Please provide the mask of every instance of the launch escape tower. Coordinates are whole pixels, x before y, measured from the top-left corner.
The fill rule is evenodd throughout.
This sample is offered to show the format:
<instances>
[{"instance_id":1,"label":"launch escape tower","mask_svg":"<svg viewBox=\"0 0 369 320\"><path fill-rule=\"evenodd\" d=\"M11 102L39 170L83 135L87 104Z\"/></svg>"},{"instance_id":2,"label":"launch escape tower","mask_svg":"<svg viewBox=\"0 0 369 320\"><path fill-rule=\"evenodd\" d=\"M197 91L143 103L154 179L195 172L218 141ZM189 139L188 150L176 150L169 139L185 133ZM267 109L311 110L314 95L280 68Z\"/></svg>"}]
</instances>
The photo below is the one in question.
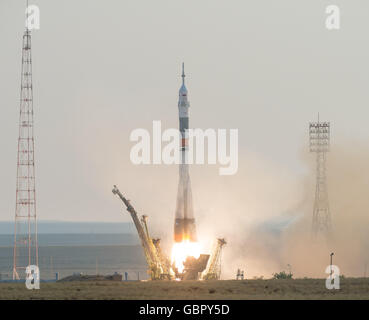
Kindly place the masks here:
<instances>
[{"instance_id":1,"label":"launch escape tower","mask_svg":"<svg viewBox=\"0 0 369 320\"><path fill-rule=\"evenodd\" d=\"M315 238L321 235L327 237L330 235L331 229L331 219L329 206L328 193L326 179L326 154L329 150L330 138L330 122L320 122L318 114L318 122L311 122L309 125L310 151L316 153L316 186L314 207L313 211L312 232L313 237Z\"/></svg>"},{"instance_id":2,"label":"launch escape tower","mask_svg":"<svg viewBox=\"0 0 369 320\"><path fill-rule=\"evenodd\" d=\"M19 127L17 166L16 191L15 225L14 234L13 271L13 279L25 278L25 271L27 266L32 265L38 266L38 252L37 231L36 208L35 174L34 159L34 137L33 104L32 69L31 44L31 32L27 25L23 36L22 57L21 85L20 102Z\"/></svg>"},{"instance_id":3,"label":"launch escape tower","mask_svg":"<svg viewBox=\"0 0 369 320\"><path fill-rule=\"evenodd\" d=\"M181 135L181 162L179 166L179 179L175 217L174 234L174 238L175 242L182 242L184 241L197 242L195 222L193 211L191 184L189 173L189 167L187 162L188 152L188 139L189 119L189 110L190 104L188 100L188 92L185 83L184 63L182 65L182 85L179 91L179 99L178 103L179 117L179 124Z\"/></svg>"}]
</instances>

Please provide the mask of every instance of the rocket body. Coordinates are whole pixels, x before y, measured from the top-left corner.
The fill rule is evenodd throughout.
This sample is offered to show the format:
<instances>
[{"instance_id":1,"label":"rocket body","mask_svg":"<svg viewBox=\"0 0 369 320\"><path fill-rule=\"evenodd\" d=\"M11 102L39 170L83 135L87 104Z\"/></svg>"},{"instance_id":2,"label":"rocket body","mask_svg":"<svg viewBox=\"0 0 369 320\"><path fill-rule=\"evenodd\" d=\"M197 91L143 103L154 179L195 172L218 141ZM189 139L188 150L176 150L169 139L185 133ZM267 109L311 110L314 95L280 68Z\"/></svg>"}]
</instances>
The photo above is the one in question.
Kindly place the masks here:
<instances>
[{"instance_id":1,"label":"rocket body","mask_svg":"<svg viewBox=\"0 0 369 320\"><path fill-rule=\"evenodd\" d=\"M179 242L188 241L193 242L197 241L195 221L194 217L192 200L191 183L189 173L189 168L186 160L188 153L188 142L187 131L189 128L189 104L185 82L184 66L182 64L182 85L179 91L179 100L178 104L179 114L179 126L181 134L181 163L179 166L179 180L176 209L174 231L174 238L175 242Z\"/></svg>"}]
</instances>

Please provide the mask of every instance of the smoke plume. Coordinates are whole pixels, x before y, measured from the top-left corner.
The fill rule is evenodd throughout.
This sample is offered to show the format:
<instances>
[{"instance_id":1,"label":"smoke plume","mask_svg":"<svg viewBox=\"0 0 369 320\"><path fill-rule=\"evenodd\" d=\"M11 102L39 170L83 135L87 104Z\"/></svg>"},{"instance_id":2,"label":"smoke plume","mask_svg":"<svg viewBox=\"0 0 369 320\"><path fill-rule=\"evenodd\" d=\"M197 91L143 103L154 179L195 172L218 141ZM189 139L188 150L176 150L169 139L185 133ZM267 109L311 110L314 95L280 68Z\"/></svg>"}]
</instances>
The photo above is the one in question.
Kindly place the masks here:
<instances>
[{"instance_id":1,"label":"smoke plume","mask_svg":"<svg viewBox=\"0 0 369 320\"><path fill-rule=\"evenodd\" d=\"M242 156L240 172L233 178L215 178L204 186L207 190L196 190L204 198L199 202L210 204L209 208L198 213L204 243L217 236L224 236L229 241L223 251L222 266L222 278L234 278L238 268L243 269L247 278L262 276L269 279L273 273L291 268L294 277L326 277L325 270L329 263L330 253L334 252L333 263L340 268L340 272L346 276L363 276L369 257L369 152L363 143L346 140L332 147L327 160L327 179L333 231L330 239L319 238L315 241L311 236L312 215L315 187L315 155L304 152L301 157L307 168L306 176L293 177L287 169L279 167L248 154Z\"/></svg>"}]
</instances>

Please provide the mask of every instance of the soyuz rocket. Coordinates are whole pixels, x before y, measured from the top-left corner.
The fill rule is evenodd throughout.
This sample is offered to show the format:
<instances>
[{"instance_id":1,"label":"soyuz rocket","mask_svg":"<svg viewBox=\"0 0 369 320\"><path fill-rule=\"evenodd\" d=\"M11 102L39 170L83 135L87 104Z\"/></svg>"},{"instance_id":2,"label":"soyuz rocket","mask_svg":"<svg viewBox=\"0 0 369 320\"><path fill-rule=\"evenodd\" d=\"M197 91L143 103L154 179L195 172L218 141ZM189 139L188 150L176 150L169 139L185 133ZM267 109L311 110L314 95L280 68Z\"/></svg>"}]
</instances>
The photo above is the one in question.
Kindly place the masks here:
<instances>
[{"instance_id":1,"label":"soyuz rocket","mask_svg":"<svg viewBox=\"0 0 369 320\"><path fill-rule=\"evenodd\" d=\"M182 85L179 91L179 99L178 103L179 117L179 125L181 136L180 150L181 152L181 162L179 166L179 180L174 229L174 241L179 242L188 241L193 242L197 241L194 215L193 210L191 186L188 164L186 160L188 155L188 136L187 131L189 128L189 110L190 104L188 100L188 92L185 83L184 63L182 66Z\"/></svg>"}]
</instances>

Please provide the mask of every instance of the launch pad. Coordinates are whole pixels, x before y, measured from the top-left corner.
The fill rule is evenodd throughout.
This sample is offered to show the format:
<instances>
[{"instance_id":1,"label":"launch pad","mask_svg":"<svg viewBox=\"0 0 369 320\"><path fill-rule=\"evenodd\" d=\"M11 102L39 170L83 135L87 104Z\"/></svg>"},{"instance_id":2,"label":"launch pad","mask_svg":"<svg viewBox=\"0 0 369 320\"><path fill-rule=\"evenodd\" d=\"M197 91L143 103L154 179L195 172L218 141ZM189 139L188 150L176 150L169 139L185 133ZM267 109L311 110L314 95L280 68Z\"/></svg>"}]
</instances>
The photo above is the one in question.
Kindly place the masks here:
<instances>
[{"instance_id":1,"label":"launch pad","mask_svg":"<svg viewBox=\"0 0 369 320\"><path fill-rule=\"evenodd\" d=\"M214 248L211 254L200 254L198 258L188 255L183 263L183 270L179 270L175 265L175 261L171 261L163 252L160 245L160 239L150 237L147 221L148 217L144 215L139 219L137 212L131 204L130 201L125 198L115 185L112 192L120 198L130 213L138 233L148 266L148 273L151 280L216 280L220 278L221 262L220 258L223 245L226 244L225 239L218 239L217 244Z\"/></svg>"}]
</instances>

